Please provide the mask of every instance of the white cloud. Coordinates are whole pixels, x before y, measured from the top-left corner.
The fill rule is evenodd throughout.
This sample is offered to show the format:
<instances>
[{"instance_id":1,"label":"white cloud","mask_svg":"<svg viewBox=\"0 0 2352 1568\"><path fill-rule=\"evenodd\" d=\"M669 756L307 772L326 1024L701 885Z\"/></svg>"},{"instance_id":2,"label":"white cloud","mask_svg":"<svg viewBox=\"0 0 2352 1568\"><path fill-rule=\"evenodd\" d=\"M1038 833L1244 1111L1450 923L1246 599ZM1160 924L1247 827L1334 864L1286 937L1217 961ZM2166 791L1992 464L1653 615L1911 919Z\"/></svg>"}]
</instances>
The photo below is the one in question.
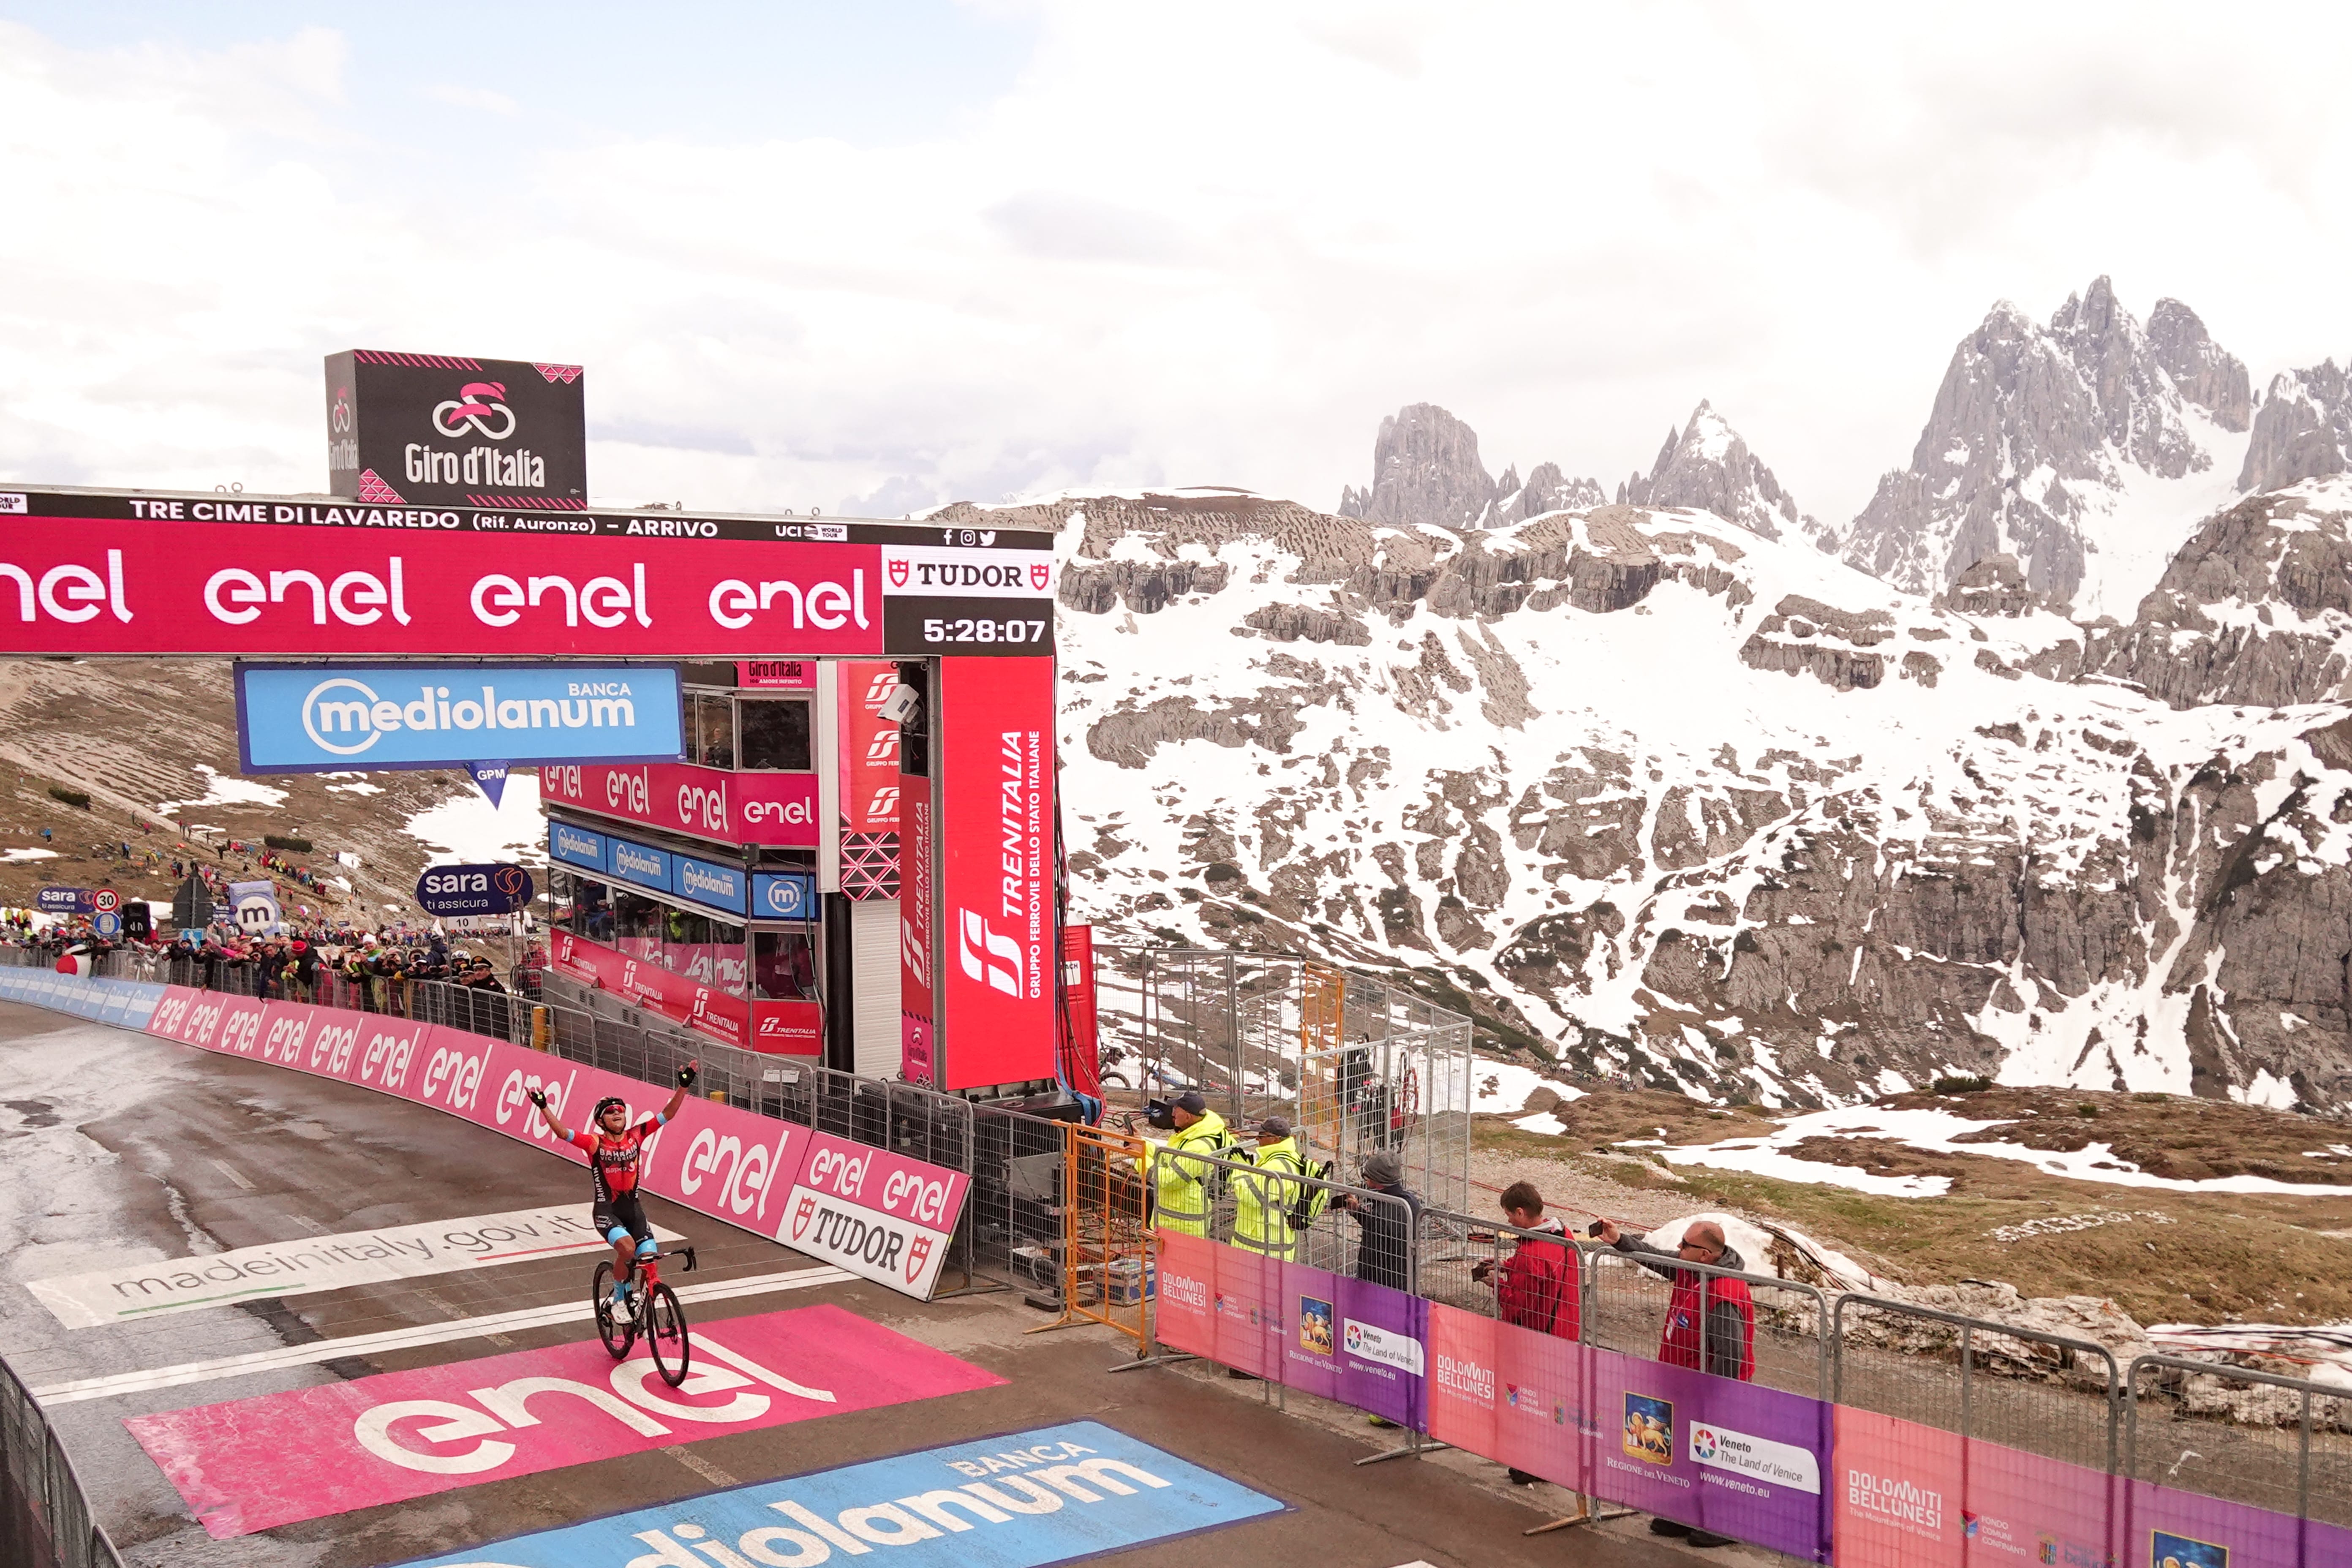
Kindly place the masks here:
<instances>
[{"instance_id":1,"label":"white cloud","mask_svg":"<svg viewBox=\"0 0 2352 1568\"><path fill-rule=\"evenodd\" d=\"M422 90L428 98L457 107L474 110L509 119L519 118L520 107L511 96L492 89L448 83L426 86Z\"/></svg>"},{"instance_id":2,"label":"white cloud","mask_svg":"<svg viewBox=\"0 0 2352 1568\"><path fill-rule=\"evenodd\" d=\"M2041 315L2104 270L2139 313L2165 292L2187 300L2257 374L2345 352L2352 311L2333 274L2344 247L2347 110L2325 78L2347 24L2332 11L2301 13L2291 47L2216 8L1990 6L1853 15L1837 7L1199 5L1176 10L1045 4L1035 54L1010 90L946 134L885 147L823 138L691 143L610 105L565 141L513 153L432 121L399 147L361 137L345 110L343 47L316 29L264 48L75 54L14 27L0 34L0 181L12 194L0 280L0 473L28 479L311 488L322 482L317 355L356 344L565 359L589 365L594 494L742 507L884 506L1092 481L1242 484L1326 506L1364 477L1377 420L1407 400L1441 401L1478 427L1490 467L1552 460L1613 483L1704 395L1737 424L1810 510L1842 519L1908 453L1952 344L2003 295ZM428 92L502 113L476 89Z\"/></svg>"}]
</instances>

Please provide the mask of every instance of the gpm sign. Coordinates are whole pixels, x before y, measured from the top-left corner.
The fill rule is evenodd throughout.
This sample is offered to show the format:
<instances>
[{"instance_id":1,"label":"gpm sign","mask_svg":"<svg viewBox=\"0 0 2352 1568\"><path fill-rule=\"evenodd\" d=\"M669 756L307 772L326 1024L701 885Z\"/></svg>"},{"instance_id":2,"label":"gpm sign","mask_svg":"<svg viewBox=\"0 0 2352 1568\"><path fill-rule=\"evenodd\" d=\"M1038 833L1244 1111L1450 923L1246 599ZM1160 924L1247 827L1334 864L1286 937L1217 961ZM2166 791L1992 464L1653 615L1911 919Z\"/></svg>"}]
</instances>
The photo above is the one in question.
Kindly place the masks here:
<instances>
[{"instance_id":1,"label":"gpm sign","mask_svg":"<svg viewBox=\"0 0 2352 1568\"><path fill-rule=\"evenodd\" d=\"M586 762L675 761L682 751L679 672L674 664L398 664L359 666L238 664L235 672L242 772L249 773L446 768L493 759L517 765Z\"/></svg>"}]
</instances>

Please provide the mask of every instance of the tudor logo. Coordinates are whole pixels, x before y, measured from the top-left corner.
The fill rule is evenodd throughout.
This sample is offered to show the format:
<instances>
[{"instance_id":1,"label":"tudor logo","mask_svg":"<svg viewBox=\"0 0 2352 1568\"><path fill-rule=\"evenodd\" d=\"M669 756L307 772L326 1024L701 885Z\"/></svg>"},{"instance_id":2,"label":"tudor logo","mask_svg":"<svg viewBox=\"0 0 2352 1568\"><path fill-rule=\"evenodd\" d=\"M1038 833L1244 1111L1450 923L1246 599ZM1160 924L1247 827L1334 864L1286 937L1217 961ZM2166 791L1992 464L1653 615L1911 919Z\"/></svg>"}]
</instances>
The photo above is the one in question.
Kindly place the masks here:
<instances>
[{"instance_id":1,"label":"tudor logo","mask_svg":"<svg viewBox=\"0 0 2352 1568\"><path fill-rule=\"evenodd\" d=\"M893 588L903 588L907 584L909 570L908 563L902 557L891 559L887 563L887 571L889 585Z\"/></svg>"},{"instance_id":2,"label":"tudor logo","mask_svg":"<svg viewBox=\"0 0 2352 1568\"><path fill-rule=\"evenodd\" d=\"M1050 574L1050 566L1043 562L1030 565L1029 573L1033 587L1042 593L1046 588Z\"/></svg>"},{"instance_id":3,"label":"tudor logo","mask_svg":"<svg viewBox=\"0 0 2352 1568\"><path fill-rule=\"evenodd\" d=\"M445 437L458 437L470 429L488 440L502 441L515 433L516 418L510 407L502 401L506 389L502 382L469 383L462 386L458 397L436 404L432 416L433 426Z\"/></svg>"}]
</instances>

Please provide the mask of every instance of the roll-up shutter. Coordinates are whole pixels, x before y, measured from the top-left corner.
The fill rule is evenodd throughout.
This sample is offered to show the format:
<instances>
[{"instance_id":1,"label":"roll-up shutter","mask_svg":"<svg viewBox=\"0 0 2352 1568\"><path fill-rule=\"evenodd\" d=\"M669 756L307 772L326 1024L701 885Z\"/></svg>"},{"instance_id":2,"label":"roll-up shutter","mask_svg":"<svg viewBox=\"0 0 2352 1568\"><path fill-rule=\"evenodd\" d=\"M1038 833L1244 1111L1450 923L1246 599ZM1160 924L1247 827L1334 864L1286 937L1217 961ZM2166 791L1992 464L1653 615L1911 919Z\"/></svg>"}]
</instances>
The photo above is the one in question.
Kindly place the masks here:
<instances>
[{"instance_id":1,"label":"roll-up shutter","mask_svg":"<svg viewBox=\"0 0 2352 1568\"><path fill-rule=\"evenodd\" d=\"M887 1079L898 1078L902 1067L902 1050L899 995L899 901L895 899L873 899L852 904L854 1041L856 1069L860 1075Z\"/></svg>"}]
</instances>

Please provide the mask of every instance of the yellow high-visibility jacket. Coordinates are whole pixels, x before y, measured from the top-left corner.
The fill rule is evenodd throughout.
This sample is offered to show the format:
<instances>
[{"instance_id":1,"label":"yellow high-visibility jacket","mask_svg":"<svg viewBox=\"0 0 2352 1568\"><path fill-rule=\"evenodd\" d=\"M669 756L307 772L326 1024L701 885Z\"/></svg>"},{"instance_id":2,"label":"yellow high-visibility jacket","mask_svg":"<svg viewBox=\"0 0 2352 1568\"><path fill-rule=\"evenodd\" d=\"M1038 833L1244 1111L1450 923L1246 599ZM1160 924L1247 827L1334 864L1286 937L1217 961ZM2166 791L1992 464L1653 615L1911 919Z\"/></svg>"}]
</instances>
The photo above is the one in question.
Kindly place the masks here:
<instances>
[{"instance_id":1,"label":"yellow high-visibility jacket","mask_svg":"<svg viewBox=\"0 0 2352 1568\"><path fill-rule=\"evenodd\" d=\"M1234 1173L1236 1206L1232 1241L1237 1246L1276 1258L1289 1258L1295 1255L1298 1236L1289 1221L1293 1209L1302 1207L1309 1218L1320 1210L1328 1192L1292 1179L1305 1172L1306 1164L1294 1137L1259 1146L1250 1155L1257 1171ZM1309 1204L1300 1204L1311 1191L1313 1197Z\"/></svg>"},{"instance_id":2,"label":"yellow high-visibility jacket","mask_svg":"<svg viewBox=\"0 0 2352 1568\"><path fill-rule=\"evenodd\" d=\"M1218 1170L1198 1160L1157 1157L1152 1163L1157 1173L1154 1224L1157 1227L1195 1236L1208 1235ZM1187 1152L1224 1158L1230 1142L1225 1121L1213 1110L1172 1135L1164 1147L1169 1156Z\"/></svg>"}]
</instances>

